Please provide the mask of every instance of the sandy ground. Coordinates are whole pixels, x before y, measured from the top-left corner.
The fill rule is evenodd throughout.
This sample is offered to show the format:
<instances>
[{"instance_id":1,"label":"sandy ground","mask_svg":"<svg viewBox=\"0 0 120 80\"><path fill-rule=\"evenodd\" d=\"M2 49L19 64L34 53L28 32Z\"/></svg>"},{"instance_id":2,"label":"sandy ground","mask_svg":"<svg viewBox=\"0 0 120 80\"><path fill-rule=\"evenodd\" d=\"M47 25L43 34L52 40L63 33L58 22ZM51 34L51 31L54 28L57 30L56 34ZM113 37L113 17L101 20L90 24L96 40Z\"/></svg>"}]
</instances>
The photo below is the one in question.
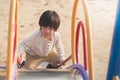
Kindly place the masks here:
<instances>
[{"instance_id":1,"label":"sandy ground","mask_svg":"<svg viewBox=\"0 0 120 80\"><path fill-rule=\"evenodd\" d=\"M114 28L115 16L116 14L117 0L87 0L87 1L89 8L89 12L91 19L91 23L92 27L91 27L93 47L94 66L94 73L95 80L105 80L106 78L107 71L109 59L110 49L111 49L112 35ZM61 18L61 23L59 31L61 35L63 45L64 45L65 52L65 56L68 57L71 53L71 22L72 8L74 0L19 0L19 37L18 41L20 41L31 34L34 30L39 29L38 21L41 14L43 12L48 9L57 11ZM7 46L8 32L8 20L9 12L10 0L0 0L0 65L5 65L6 61ZM76 21L84 20L84 17L81 3L80 1L78 8ZM82 48L81 46L79 51L80 53L80 58L81 64L83 63L82 54ZM67 63L68 66L71 65L71 61ZM80 46L82 44L82 40L81 42Z\"/></svg>"}]
</instances>

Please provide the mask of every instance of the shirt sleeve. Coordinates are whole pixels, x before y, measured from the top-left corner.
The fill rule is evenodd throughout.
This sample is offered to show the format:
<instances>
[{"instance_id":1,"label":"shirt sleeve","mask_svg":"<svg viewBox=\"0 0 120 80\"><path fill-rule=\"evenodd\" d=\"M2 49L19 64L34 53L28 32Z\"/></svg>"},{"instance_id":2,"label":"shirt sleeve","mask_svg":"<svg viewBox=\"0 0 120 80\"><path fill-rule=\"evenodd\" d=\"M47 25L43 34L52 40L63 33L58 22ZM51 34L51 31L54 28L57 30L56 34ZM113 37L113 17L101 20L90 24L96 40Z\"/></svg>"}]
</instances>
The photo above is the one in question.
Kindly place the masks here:
<instances>
[{"instance_id":1,"label":"shirt sleeve","mask_svg":"<svg viewBox=\"0 0 120 80\"><path fill-rule=\"evenodd\" d=\"M23 41L19 43L18 46L18 56L19 56L23 53L21 52L25 52L27 48L27 47L24 43L24 41Z\"/></svg>"},{"instance_id":2,"label":"shirt sleeve","mask_svg":"<svg viewBox=\"0 0 120 80\"><path fill-rule=\"evenodd\" d=\"M22 41L18 44L18 56L22 54L22 53L28 51L26 50L30 50L30 45L31 45L34 38L36 34L35 33L31 35Z\"/></svg>"},{"instance_id":3,"label":"shirt sleeve","mask_svg":"<svg viewBox=\"0 0 120 80\"><path fill-rule=\"evenodd\" d=\"M57 52L59 55L61 60L64 60L64 50L60 37L59 33L56 33L56 44L55 44Z\"/></svg>"}]
</instances>

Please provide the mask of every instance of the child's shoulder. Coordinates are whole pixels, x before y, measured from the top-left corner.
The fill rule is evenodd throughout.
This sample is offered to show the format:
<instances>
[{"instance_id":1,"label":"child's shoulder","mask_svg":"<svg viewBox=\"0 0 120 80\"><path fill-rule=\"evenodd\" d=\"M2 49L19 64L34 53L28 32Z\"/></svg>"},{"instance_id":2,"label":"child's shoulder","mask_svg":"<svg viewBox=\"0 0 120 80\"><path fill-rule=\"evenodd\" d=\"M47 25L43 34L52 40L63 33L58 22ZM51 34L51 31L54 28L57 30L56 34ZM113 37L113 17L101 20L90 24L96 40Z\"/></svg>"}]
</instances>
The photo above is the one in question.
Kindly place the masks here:
<instances>
[{"instance_id":1,"label":"child's shoulder","mask_svg":"<svg viewBox=\"0 0 120 80\"><path fill-rule=\"evenodd\" d=\"M32 32L27 38L28 39L32 39L40 36L41 35L41 31L40 30L36 30Z\"/></svg>"},{"instance_id":2,"label":"child's shoulder","mask_svg":"<svg viewBox=\"0 0 120 80\"><path fill-rule=\"evenodd\" d=\"M55 31L55 35L59 35L59 32L57 31Z\"/></svg>"},{"instance_id":3,"label":"child's shoulder","mask_svg":"<svg viewBox=\"0 0 120 80\"><path fill-rule=\"evenodd\" d=\"M54 34L56 36L60 36L59 32L56 31Z\"/></svg>"},{"instance_id":4,"label":"child's shoulder","mask_svg":"<svg viewBox=\"0 0 120 80\"><path fill-rule=\"evenodd\" d=\"M41 30L37 30L33 31L33 33L29 36L36 36L41 35Z\"/></svg>"},{"instance_id":5,"label":"child's shoulder","mask_svg":"<svg viewBox=\"0 0 120 80\"><path fill-rule=\"evenodd\" d=\"M54 36L55 40L59 40L60 39L60 35L59 32L56 31L54 34Z\"/></svg>"}]
</instances>

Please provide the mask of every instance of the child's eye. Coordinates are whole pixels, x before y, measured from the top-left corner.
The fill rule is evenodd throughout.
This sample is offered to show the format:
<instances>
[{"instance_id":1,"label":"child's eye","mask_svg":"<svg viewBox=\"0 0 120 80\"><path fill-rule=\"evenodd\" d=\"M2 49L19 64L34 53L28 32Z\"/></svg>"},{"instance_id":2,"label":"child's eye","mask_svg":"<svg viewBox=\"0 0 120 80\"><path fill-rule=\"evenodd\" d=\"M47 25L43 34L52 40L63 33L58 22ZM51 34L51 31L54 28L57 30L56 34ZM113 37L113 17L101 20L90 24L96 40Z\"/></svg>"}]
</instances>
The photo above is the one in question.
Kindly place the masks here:
<instances>
[{"instance_id":1,"label":"child's eye","mask_svg":"<svg viewBox=\"0 0 120 80\"><path fill-rule=\"evenodd\" d=\"M54 30L54 28L52 27L50 27L50 30Z\"/></svg>"}]
</instances>

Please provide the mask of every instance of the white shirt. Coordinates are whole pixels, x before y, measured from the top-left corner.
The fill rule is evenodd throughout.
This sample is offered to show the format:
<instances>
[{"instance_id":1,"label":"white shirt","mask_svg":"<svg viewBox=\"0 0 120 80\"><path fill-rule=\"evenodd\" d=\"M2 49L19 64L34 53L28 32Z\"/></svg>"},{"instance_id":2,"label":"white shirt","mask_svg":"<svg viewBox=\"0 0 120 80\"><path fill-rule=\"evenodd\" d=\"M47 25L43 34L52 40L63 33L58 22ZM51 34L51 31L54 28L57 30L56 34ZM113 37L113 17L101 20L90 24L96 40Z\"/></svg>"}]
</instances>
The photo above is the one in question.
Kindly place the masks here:
<instances>
[{"instance_id":1,"label":"white shirt","mask_svg":"<svg viewBox=\"0 0 120 80\"><path fill-rule=\"evenodd\" d=\"M35 33L23 41L19 43L18 48L18 55L21 54L22 51L24 51L31 55L39 55L41 57L45 56L46 54L47 53L55 47L58 54L59 54L61 60L62 59L63 61L64 57L64 51L63 47L61 43L60 36L58 32L55 32L51 40L52 41L47 41L41 34L41 30L37 30L36 32L35 30Z\"/></svg>"}]
</instances>

